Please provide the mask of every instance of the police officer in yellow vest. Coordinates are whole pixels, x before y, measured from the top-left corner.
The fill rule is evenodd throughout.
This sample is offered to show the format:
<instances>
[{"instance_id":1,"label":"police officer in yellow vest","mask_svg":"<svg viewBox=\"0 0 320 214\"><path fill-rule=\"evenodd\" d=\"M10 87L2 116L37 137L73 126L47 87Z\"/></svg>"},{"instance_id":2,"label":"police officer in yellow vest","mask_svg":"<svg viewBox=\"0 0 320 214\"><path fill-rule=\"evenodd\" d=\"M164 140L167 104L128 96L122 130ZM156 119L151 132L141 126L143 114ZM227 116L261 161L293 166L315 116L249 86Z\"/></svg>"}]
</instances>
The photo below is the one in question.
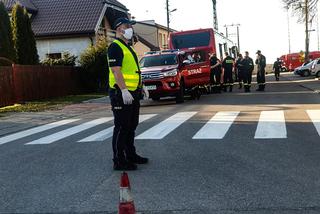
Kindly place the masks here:
<instances>
[{"instance_id":1,"label":"police officer in yellow vest","mask_svg":"<svg viewBox=\"0 0 320 214\"><path fill-rule=\"evenodd\" d=\"M141 76L139 64L137 56L135 52L129 43L133 36L133 32L132 25L136 23L126 18L118 18L115 22L113 27L116 31L116 40L109 46L108 51L109 75L109 95L111 102L112 109L114 117L114 122L115 126L113 134L113 152L114 170L137 170L137 164L144 164L148 163L148 159L142 157L137 154L134 144L135 132L139 122L139 114L141 93L148 97L148 93L142 85L141 80Z\"/></svg>"}]
</instances>

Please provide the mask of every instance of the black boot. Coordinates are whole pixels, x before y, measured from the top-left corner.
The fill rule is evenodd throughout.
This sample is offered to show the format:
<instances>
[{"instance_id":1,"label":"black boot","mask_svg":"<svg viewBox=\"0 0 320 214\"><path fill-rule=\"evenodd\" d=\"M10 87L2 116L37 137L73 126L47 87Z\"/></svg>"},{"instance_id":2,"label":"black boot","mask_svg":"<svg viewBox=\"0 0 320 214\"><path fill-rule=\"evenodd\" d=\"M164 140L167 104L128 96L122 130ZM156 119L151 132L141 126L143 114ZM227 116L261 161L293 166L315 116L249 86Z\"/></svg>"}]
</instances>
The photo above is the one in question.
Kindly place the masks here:
<instances>
[{"instance_id":1,"label":"black boot","mask_svg":"<svg viewBox=\"0 0 320 214\"><path fill-rule=\"evenodd\" d=\"M229 91L230 92L234 91L233 90L233 86L230 86Z\"/></svg>"},{"instance_id":2,"label":"black boot","mask_svg":"<svg viewBox=\"0 0 320 214\"><path fill-rule=\"evenodd\" d=\"M132 171L137 170L137 166L136 164L125 160L123 161L115 161L114 159L114 163L113 168L115 171Z\"/></svg>"},{"instance_id":3,"label":"black boot","mask_svg":"<svg viewBox=\"0 0 320 214\"><path fill-rule=\"evenodd\" d=\"M227 87L225 85L223 88L224 93L225 92L227 92Z\"/></svg>"},{"instance_id":4,"label":"black boot","mask_svg":"<svg viewBox=\"0 0 320 214\"><path fill-rule=\"evenodd\" d=\"M140 156L136 154L136 155L131 157L127 157L127 161L135 164L147 164L149 162L148 158L145 158Z\"/></svg>"}]
</instances>

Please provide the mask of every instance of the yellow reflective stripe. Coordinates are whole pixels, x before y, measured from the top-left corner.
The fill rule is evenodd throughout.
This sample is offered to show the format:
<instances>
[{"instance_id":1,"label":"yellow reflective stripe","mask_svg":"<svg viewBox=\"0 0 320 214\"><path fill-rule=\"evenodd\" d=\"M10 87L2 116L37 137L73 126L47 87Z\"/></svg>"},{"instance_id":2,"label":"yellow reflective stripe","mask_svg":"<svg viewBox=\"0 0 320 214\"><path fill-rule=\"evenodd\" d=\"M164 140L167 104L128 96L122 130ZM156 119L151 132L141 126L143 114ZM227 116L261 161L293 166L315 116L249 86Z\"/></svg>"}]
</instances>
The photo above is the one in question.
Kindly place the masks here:
<instances>
[{"instance_id":1,"label":"yellow reflective stripe","mask_svg":"<svg viewBox=\"0 0 320 214\"><path fill-rule=\"evenodd\" d=\"M123 77L126 79L132 79L136 80L138 76L139 79L139 74L132 75L130 74L123 74Z\"/></svg>"},{"instance_id":2,"label":"yellow reflective stripe","mask_svg":"<svg viewBox=\"0 0 320 214\"><path fill-rule=\"evenodd\" d=\"M131 87L137 87L137 84L132 82L126 82L126 84L125 82L126 86Z\"/></svg>"}]
</instances>

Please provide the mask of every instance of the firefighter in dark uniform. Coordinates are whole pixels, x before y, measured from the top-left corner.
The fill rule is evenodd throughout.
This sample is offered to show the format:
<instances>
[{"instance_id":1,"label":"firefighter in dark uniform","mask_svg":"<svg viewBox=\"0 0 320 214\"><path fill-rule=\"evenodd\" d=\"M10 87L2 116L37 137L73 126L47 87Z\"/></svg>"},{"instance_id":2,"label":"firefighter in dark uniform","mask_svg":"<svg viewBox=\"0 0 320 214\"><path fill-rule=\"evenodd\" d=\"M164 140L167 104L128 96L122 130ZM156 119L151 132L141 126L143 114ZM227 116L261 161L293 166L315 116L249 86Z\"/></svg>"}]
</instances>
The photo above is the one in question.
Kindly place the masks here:
<instances>
[{"instance_id":1,"label":"firefighter in dark uniform","mask_svg":"<svg viewBox=\"0 0 320 214\"><path fill-rule=\"evenodd\" d=\"M211 65L210 80L212 89L211 92L214 93L221 93L221 62L217 57L215 53L210 56L210 67Z\"/></svg>"},{"instance_id":2,"label":"firefighter in dark uniform","mask_svg":"<svg viewBox=\"0 0 320 214\"><path fill-rule=\"evenodd\" d=\"M274 62L273 69L275 75L276 81L279 81L280 76L280 72L282 64L279 58L276 58L278 59Z\"/></svg>"},{"instance_id":3,"label":"firefighter in dark uniform","mask_svg":"<svg viewBox=\"0 0 320 214\"><path fill-rule=\"evenodd\" d=\"M252 79L252 73L254 69L254 64L253 59L249 57L249 52L246 51L245 54L245 56L243 60L244 68L243 73L244 89L246 93L250 92L251 85Z\"/></svg>"},{"instance_id":4,"label":"firefighter in dark uniform","mask_svg":"<svg viewBox=\"0 0 320 214\"><path fill-rule=\"evenodd\" d=\"M242 87L243 81L244 69L243 58L242 54L239 54L235 64L235 69L237 70L237 74L239 85L239 89L243 88Z\"/></svg>"},{"instance_id":5,"label":"firefighter in dark uniform","mask_svg":"<svg viewBox=\"0 0 320 214\"><path fill-rule=\"evenodd\" d=\"M264 91L266 83L265 76L266 59L264 55L262 55L260 50L258 50L256 54L257 54L256 64L257 66L257 81L258 87L257 91Z\"/></svg>"},{"instance_id":6,"label":"firefighter in dark uniform","mask_svg":"<svg viewBox=\"0 0 320 214\"><path fill-rule=\"evenodd\" d=\"M143 93L148 97L148 93L141 83L141 74L137 55L129 43L133 35L132 25L136 23L126 18L118 18L115 22L113 27L116 32L116 38L109 47L108 52L109 76L109 95L111 102L112 109L114 117L114 124L115 124L112 143L113 151L114 170L137 170L137 164L146 164L149 160L140 156L136 153L136 149L134 145L135 131L138 125L141 93Z\"/></svg>"},{"instance_id":7,"label":"firefighter in dark uniform","mask_svg":"<svg viewBox=\"0 0 320 214\"><path fill-rule=\"evenodd\" d=\"M222 64L224 80L224 84L223 87L225 92L226 92L228 87L229 87L229 92L232 92L233 88L234 81L233 78L234 60L229 54L230 53L226 52L225 55L226 56L223 61Z\"/></svg>"}]
</instances>

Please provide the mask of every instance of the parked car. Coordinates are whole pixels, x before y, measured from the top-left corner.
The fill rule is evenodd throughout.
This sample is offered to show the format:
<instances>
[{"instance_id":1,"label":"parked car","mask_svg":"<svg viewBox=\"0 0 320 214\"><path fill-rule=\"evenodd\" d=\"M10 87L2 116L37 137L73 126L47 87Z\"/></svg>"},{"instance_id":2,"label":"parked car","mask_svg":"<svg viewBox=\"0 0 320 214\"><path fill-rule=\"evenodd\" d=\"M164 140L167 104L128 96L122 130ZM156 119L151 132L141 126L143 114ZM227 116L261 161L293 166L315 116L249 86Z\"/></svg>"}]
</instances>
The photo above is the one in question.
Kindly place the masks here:
<instances>
[{"instance_id":1,"label":"parked car","mask_svg":"<svg viewBox=\"0 0 320 214\"><path fill-rule=\"evenodd\" d=\"M303 77L310 76L311 74L311 68L314 62L315 61L312 61L308 63L305 63L301 66L295 69L294 72L297 75L299 75Z\"/></svg>"},{"instance_id":2,"label":"parked car","mask_svg":"<svg viewBox=\"0 0 320 214\"><path fill-rule=\"evenodd\" d=\"M292 71L299 67L300 67L304 60L304 53L300 52L301 53L292 53L285 55L281 56L280 58L283 63L282 62L282 66L285 67L281 70L285 70ZM314 51L309 53L309 59L313 60L319 58L320 56L320 51Z\"/></svg>"},{"instance_id":3,"label":"parked car","mask_svg":"<svg viewBox=\"0 0 320 214\"><path fill-rule=\"evenodd\" d=\"M320 58L319 58L315 60L314 60L312 65L311 68L311 75L313 75L319 78L320 76Z\"/></svg>"},{"instance_id":4,"label":"parked car","mask_svg":"<svg viewBox=\"0 0 320 214\"><path fill-rule=\"evenodd\" d=\"M180 103L184 102L184 95L189 94L193 97L193 91L200 86L205 86L210 83L210 65L208 61L208 55L202 54L203 58L198 62L191 60L190 61L192 53L176 50L165 50L167 51L155 52L149 52L140 60L141 68L142 82L144 83L150 94L150 98L153 100L158 100L162 97L176 97L176 102Z\"/></svg>"}]
</instances>

